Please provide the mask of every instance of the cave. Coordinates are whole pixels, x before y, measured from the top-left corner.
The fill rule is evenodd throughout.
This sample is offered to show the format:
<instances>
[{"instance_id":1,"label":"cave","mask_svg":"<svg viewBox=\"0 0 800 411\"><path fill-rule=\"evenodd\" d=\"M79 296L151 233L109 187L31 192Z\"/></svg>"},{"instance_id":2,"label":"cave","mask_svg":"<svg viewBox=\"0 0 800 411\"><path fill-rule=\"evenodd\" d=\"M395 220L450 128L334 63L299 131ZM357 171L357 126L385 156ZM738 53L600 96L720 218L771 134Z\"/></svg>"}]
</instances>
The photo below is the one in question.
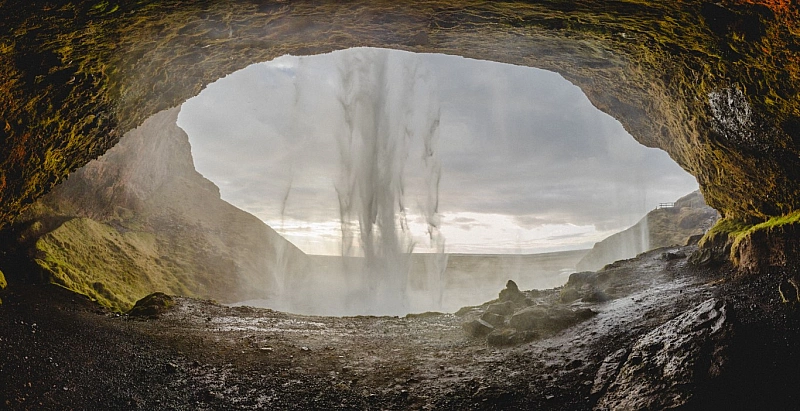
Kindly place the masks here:
<instances>
[{"instance_id":1,"label":"cave","mask_svg":"<svg viewBox=\"0 0 800 411\"><path fill-rule=\"evenodd\" d=\"M639 143L666 151L677 164L696 177L705 200L724 217L705 236L690 258L701 276L711 271L728 280L718 301L700 303L700 297L714 292L698 288L685 294L696 298L674 304L656 318L643 318L649 328L686 314L724 319L735 308L740 331L728 357L741 359L726 369L717 350L710 354L709 378L697 384L694 406L733 404L746 393L718 402L728 386L765 395L747 404L791 405L796 377L782 378L797 362L798 315L793 311L800 294L796 277L800 155L800 13L795 2L759 0L685 1L674 4L645 1L594 2L528 2L432 1L413 4L382 2L252 1L211 2L3 1L3 33L0 45L1 107L5 124L0 133L0 228L16 230L15 220L36 208L36 202L80 167L111 149L125 135L197 94L208 84L248 65L286 55L309 55L362 46L454 55L551 70L579 87L596 107L617 119ZM503 405L535 404L556 409L664 406L674 403L630 403L620 393L635 384L622 378L639 372L628 356L638 352L638 345L616 357L606 349L600 358L581 358L567 364L567 375L580 391L579 398L545 385L539 397L512 383L506 387L463 381L456 403L437 397L442 408L460 408L474 401ZM319 404L330 407L340 399L342 408L415 404L404 387L354 398L334 384ZM193 368L178 361L186 350L190 358L201 358L205 353L177 342L180 352L155 376L176 373L187 377L176 386L200 384L202 364ZM26 301L2 305L3 315L29 315L48 300L35 294ZM617 378L596 392L577 373L607 370ZM190 401L221 405L229 394L207 384ZM103 398L96 403L154 406L154 399ZM282 384L291 384L297 377L285 363L270 376ZM711 340L722 347L729 336L729 325L713 328ZM743 374L751 366L755 376L776 375L751 388ZM595 277L577 276L564 289L603 282ZM319 348L304 346L282 352L293 359ZM23 407L23 390L14 384L13 399L5 405ZM517 299L519 290L510 284L499 297ZM90 284L94 296L108 295L106 284ZM262 354L285 348L251 342ZM100 360L119 375L123 372L111 357ZM768 359L746 358L749 350L764 350ZM52 298L65 307L78 303L60 294ZM680 259L679 252L665 251L658 261ZM21 319L6 335L24 336ZM766 348L748 337L767 332ZM202 289L207 284L186 278L185 287ZM191 305L200 312L217 312L217 306ZM506 334L507 340L533 338L533 334ZM47 366L43 363L25 374L33 378ZM393 383L374 377L369 387ZM204 265L221 264L219 271L230 269L211 257ZM67 399L75 392L67 383L62 387ZM527 364L524 354L513 354L518 364ZM625 269L625 262L599 273ZM414 385L412 376L395 386ZM107 220L126 218L110 211ZM47 323L66 337L71 332ZM115 339L133 332L123 327ZM230 323L218 329L240 330ZM15 301L14 294L3 294L4 300ZM607 347L621 341L603 340ZM529 311L530 316L553 314ZM350 373L340 367L330 372Z\"/></svg>"}]
</instances>

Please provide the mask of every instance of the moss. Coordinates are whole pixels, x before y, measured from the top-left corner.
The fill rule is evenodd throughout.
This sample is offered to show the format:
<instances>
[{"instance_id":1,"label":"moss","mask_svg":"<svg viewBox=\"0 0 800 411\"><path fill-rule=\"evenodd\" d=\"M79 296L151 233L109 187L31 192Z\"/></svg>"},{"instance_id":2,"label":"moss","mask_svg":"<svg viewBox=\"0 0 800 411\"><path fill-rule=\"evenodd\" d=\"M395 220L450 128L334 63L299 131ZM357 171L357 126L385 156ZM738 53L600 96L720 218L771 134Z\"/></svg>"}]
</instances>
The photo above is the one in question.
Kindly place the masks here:
<instances>
[{"instance_id":1,"label":"moss","mask_svg":"<svg viewBox=\"0 0 800 411\"><path fill-rule=\"evenodd\" d=\"M698 244L700 248L712 247L726 245L730 245L729 258L734 264L738 264L737 253L742 242L746 239L759 232L769 232L781 227L800 223L800 211L770 218L766 221L756 224L748 224L739 220L727 218L719 220L715 226L705 234Z\"/></svg>"},{"instance_id":2,"label":"moss","mask_svg":"<svg viewBox=\"0 0 800 411\"><path fill-rule=\"evenodd\" d=\"M698 243L699 248L704 248L718 244L724 244L732 241L732 237L734 238L742 233L752 226L745 223L739 220L731 218L723 218L718 220L716 224L704 235Z\"/></svg>"},{"instance_id":3,"label":"moss","mask_svg":"<svg viewBox=\"0 0 800 411\"><path fill-rule=\"evenodd\" d=\"M181 294L189 294L186 284L172 274L170 270L153 264L159 257L159 250L154 236L149 233L131 231L120 233L111 227L86 218L76 218L65 223L58 228L40 238L35 244L36 254L35 261L49 276L51 281L75 292L86 295L101 304L117 312L124 312L129 310L137 300L157 290L167 290L172 293Z\"/></svg>"},{"instance_id":4,"label":"moss","mask_svg":"<svg viewBox=\"0 0 800 411\"><path fill-rule=\"evenodd\" d=\"M137 301L133 308L128 313L129 315L136 316L141 316L156 317L166 312L169 308L173 307L175 303L172 297L161 292L155 292Z\"/></svg>"}]
</instances>

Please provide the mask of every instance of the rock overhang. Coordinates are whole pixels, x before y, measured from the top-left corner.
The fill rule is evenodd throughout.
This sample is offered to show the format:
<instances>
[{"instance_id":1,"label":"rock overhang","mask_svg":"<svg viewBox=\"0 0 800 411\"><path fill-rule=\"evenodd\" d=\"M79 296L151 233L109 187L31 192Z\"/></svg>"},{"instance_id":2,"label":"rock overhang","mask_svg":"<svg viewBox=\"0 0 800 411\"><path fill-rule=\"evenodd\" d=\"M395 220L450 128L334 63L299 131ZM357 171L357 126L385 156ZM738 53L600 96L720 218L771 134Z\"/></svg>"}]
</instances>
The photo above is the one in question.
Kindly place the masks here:
<instances>
[{"instance_id":1,"label":"rock overhang","mask_svg":"<svg viewBox=\"0 0 800 411\"><path fill-rule=\"evenodd\" d=\"M256 1L135 2L3 2L4 32L0 46L0 108L6 121L1 130L4 148L0 155L0 224L5 224L74 169L103 153L123 135L157 112L181 104L211 82L248 65L288 54L315 54L356 46L384 47L417 52L436 52L554 70L581 88L598 108L613 116L642 144L663 149L698 180L708 203L730 218L757 221L798 210L800 203L800 19L797 9L779 2L739 0L663 2L636 0L613 2L577 1L504 2L460 1L389 2L359 0L344 2Z\"/></svg>"}]
</instances>

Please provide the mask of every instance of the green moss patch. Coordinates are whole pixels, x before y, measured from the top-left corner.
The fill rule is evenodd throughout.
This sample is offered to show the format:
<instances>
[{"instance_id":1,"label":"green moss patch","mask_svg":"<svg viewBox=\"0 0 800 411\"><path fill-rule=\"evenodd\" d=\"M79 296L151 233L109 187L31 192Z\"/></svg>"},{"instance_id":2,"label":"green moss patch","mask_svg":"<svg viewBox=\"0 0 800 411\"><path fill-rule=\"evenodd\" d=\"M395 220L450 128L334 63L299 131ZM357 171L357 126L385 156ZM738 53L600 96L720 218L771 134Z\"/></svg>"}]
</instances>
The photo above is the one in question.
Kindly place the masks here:
<instances>
[{"instance_id":1,"label":"green moss patch","mask_svg":"<svg viewBox=\"0 0 800 411\"><path fill-rule=\"evenodd\" d=\"M730 245L730 259L734 264L738 264L737 251L743 241L758 232L769 232L782 227L800 223L800 210L786 215L771 218L764 222L756 224L750 224L734 219L727 218L719 220L715 226L707 233L699 243L700 248L712 247L726 245Z\"/></svg>"},{"instance_id":2,"label":"green moss patch","mask_svg":"<svg viewBox=\"0 0 800 411\"><path fill-rule=\"evenodd\" d=\"M156 292L145 297L136 302L133 308L128 313L129 315L136 316L157 317L165 312L175 304L175 303L172 297L161 292Z\"/></svg>"},{"instance_id":3,"label":"green moss patch","mask_svg":"<svg viewBox=\"0 0 800 411\"><path fill-rule=\"evenodd\" d=\"M75 292L86 295L112 310L120 312L128 311L137 300L155 291L164 290L174 294L189 294L187 285L174 276L169 270L153 263L159 256L159 247L152 233L130 231L122 233L107 225L85 218L75 218L40 238L35 244L36 254L35 261L50 277L51 281Z\"/></svg>"}]
</instances>

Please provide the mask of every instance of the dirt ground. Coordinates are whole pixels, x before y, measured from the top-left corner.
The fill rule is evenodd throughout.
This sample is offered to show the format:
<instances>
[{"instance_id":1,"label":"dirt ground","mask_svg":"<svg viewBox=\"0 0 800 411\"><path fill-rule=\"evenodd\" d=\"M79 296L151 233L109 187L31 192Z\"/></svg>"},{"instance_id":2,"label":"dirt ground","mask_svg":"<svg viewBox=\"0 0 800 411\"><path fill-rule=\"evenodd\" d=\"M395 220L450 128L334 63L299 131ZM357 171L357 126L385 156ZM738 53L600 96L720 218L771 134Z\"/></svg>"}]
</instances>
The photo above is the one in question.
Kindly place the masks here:
<instances>
[{"instance_id":1,"label":"dirt ground","mask_svg":"<svg viewBox=\"0 0 800 411\"><path fill-rule=\"evenodd\" d=\"M485 339L469 338L461 328L468 315L430 313L403 317L311 317L245 307L229 307L206 301L176 297L176 306L158 319L113 315L82 297L50 285L12 286L0 293L0 407L14 410L35 409L446 409L532 409L591 410L597 400L589 394L602 359L622 346L629 346L636 338L711 296L723 296L733 303L737 314L737 356L720 390L702 394L710 399L703 403L720 405L750 403L788 409L797 399L798 378L792 371L797 369L800 322L795 308L779 302L775 284L788 274L782 269L756 277L733 280L727 267L696 269L681 259L663 259L663 249L617 264L615 273L629 285L613 300L602 303L573 303L597 311L597 316L550 337L507 348L488 347ZM539 303L553 305L558 289L542 292Z\"/></svg>"}]
</instances>

